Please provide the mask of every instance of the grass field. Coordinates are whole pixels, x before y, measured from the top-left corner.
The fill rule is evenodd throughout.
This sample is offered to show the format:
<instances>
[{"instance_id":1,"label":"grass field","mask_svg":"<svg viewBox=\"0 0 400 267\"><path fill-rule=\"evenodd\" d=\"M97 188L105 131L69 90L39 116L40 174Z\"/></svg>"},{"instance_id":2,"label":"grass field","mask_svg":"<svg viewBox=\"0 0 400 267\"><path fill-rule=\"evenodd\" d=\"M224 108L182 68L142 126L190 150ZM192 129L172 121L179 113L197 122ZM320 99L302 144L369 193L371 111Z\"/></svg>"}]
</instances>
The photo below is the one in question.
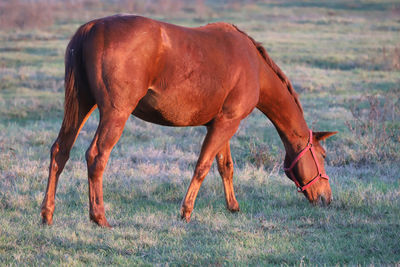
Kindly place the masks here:
<instances>
[{"instance_id":1,"label":"grass field","mask_svg":"<svg viewBox=\"0 0 400 267\"><path fill-rule=\"evenodd\" d=\"M40 21L0 28L0 265L106 265L267 265L400 265L400 3L394 0L310 1L224 1L192 1L190 6L183 1L164 1L164 6L144 6L144 2L124 1L117 7L105 2L99 7L94 0L82 5L73 15L65 15L69 8L58 5L48 25ZM40 207L47 181L50 147L57 135L63 115L63 54L69 39L79 25L94 17L120 12L136 11L153 18L188 26L195 26L216 21L225 21L233 23L264 44L271 56L290 78L299 94L309 126L316 130L339 131L337 135L324 143L328 152L327 171L330 176L334 200L328 208L312 207L282 172L284 149L272 124L257 110L243 122L231 143L235 167L234 184L241 211L234 215L225 210L222 182L214 165L201 187L190 224L179 220L180 203L188 186L205 132L204 128L169 128L147 123L133 117L129 119L122 137L112 153L104 177L104 196L107 218L114 228L110 230L97 227L89 221L87 173L84 155L97 127L98 113L92 116L82 130L59 182L53 226L44 228L40 223Z\"/></svg>"}]
</instances>

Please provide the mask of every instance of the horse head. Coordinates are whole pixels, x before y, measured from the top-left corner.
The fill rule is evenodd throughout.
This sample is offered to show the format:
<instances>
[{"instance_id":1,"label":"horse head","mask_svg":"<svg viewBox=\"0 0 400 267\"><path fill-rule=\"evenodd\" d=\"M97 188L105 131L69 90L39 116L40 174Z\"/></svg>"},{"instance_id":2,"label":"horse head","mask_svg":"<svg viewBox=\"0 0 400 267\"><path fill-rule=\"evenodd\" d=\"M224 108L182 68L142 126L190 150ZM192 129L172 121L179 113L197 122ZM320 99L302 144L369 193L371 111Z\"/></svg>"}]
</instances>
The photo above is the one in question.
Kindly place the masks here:
<instances>
[{"instance_id":1,"label":"horse head","mask_svg":"<svg viewBox=\"0 0 400 267\"><path fill-rule=\"evenodd\" d=\"M325 171L324 163L326 155L326 151L319 142L323 140L337 133L338 132L312 132L310 129L309 134L309 140L305 148L296 155L292 155L286 154L284 165L285 174L296 184L299 192L303 193L310 202L314 204L320 204L327 205L331 202L332 196L329 182L329 178Z\"/></svg>"}]
</instances>

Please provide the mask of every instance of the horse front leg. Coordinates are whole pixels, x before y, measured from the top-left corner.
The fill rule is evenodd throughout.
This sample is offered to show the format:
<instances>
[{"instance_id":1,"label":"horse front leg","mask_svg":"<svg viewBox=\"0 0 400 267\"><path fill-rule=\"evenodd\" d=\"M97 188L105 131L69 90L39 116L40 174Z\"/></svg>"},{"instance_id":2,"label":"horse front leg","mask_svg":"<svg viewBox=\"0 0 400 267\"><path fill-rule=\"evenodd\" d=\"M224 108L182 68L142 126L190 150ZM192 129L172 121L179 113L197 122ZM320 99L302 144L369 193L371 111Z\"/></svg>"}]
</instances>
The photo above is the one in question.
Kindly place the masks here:
<instances>
[{"instance_id":1,"label":"horse front leg","mask_svg":"<svg viewBox=\"0 0 400 267\"><path fill-rule=\"evenodd\" d=\"M221 176L223 183L225 195L226 204L228 211L235 212L239 211L239 205L237 201L234 193L233 182L233 161L231 156L230 147L229 140L217 154L216 159L218 166L218 170Z\"/></svg>"},{"instance_id":2,"label":"horse front leg","mask_svg":"<svg viewBox=\"0 0 400 267\"><path fill-rule=\"evenodd\" d=\"M189 222L196 198L201 185L211 166L212 162L218 151L220 151L223 146L235 133L240 123L240 119L230 120L225 120L223 117L218 120L215 120L207 129L207 134L203 143L198 161L192 179L185 197L182 203L181 210L181 218Z\"/></svg>"}]
</instances>

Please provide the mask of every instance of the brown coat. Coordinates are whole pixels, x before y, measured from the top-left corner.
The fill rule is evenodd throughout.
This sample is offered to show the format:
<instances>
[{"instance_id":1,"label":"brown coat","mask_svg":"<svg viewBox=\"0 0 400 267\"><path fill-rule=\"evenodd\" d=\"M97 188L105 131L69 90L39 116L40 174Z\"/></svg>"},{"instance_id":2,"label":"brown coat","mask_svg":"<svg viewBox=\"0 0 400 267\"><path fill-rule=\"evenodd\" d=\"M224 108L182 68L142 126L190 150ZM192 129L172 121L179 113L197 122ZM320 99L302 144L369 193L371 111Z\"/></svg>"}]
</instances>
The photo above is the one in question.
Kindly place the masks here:
<instances>
[{"instance_id":1,"label":"brown coat","mask_svg":"<svg viewBox=\"0 0 400 267\"><path fill-rule=\"evenodd\" d=\"M80 27L69 43L66 53L65 96L65 110L63 123L59 135L52 148L48 184L42 207L43 223L51 224L54 210L54 199L58 178L68 159L69 152L82 126L95 108L100 108L100 122L94 138L86 154L89 182L90 218L100 226L110 226L105 218L102 188L102 177L110 152L119 139L128 118L131 114L146 121L167 126L187 126L206 125L207 131L190 186L182 203L181 216L189 222L199 188L215 157L224 185L227 207L230 211L239 211L239 206L233 191L233 165L229 145L229 141L236 131L242 119L249 115L256 106L275 124L287 152L286 160L288 165L308 142L308 130L297 95L287 77L272 60L262 46L236 27L226 23L215 23L196 28L186 28L138 16L118 15L92 21ZM311 154L306 154L296 165L293 172L300 184L304 185L315 177L316 167ZM303 192L311 202L323 201L329 203L332 196L328 181L320 179ZM318 142L334 133L314 133L318 164L323 167L323 149Z\"/></svg>"}]
</instances>

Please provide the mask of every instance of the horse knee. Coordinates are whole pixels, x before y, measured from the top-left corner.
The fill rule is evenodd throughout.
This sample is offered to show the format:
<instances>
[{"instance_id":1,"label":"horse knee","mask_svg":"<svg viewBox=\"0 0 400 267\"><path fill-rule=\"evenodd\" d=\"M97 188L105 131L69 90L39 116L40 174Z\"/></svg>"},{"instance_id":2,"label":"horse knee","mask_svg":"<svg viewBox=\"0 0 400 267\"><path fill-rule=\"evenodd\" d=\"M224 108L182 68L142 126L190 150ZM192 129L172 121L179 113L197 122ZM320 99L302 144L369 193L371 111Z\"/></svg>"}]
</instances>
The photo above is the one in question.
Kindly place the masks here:
<instances>
[{"instance_id":1,"label":"horse knee","mask_svg":"<svg viewBox=\"0 0 400 267\"><path fill-rule=\"evenodd\" d=\"M55 159L55 158L59 151L59 146L57 142L55 142L52 146L50 150L50 158L51 156L50 166L51 170L57 172L58 170L58 165Z\"/></svg>"},{"instance_id":2,"label":"horse knee","mask_svg":"<svg viewBox=\"0 0 400 267\"><path fill-rule=\"evenodd\" d=\"M57 141L52 145L50 152L51 153L51 157L54 158L55 156L59 151L59 145Z\"/></svg>"},{"instance_id":3,"label":"horse knee","mask_svg":"<svg viewBox=\"0 0 400 267\"><path fill-rule=\"evenodd\" d=\"M231 160L227 160L229 161L218 162L218 170L221 176L224 177L228 175L228 176L232 174L233 172L233 162Z\"/></svg>"},{"instance_id":4,"label":"horse knee","mask_svg":"<svg viewBox=\"0 0 400 267\"><path fill-rule=\"evenodd\" d=\"M50 158L51 158L50 162L50 166L51 170L57 172L60 170L60 165L62 169L65 163L69 158L69 151L63 146L59 144L61 143L57 140L52 146L50 150Z\"/></svg>"},{"instance_id":5,"label":"horse knee","mask_svg":"<svg viewBox=\"0 0 400 267\"><path fill-rule=\"evenodd\" d=\"M61 141L61 144L59 140L57 140L52 146L50 150L50 153L51 159L55 159L56 157L56 156L65 158L67 160L69 157L69 151Z\"/></svg>"},{"instance_id":6,"label":"horse knee","mask_svg":"<svg viewBox=\"0 0 400 267\"><path fill-rule=\"evenodd\" d=\"M95 153L95 151L93 148L89 148L86 153L86 158L88 169L89 174L89 178L97 177L104 169L106 166L107 160L107 156L103 153Z\"/></svg>"},{"instance_id":7,"label":"horse knee","mask_svg":"<svg viewBox=\"0 0 400 267\"><path fill-rule=\"evenodd\" d=\"M94 147L90 147L86 152L85 156L87 163L88 166L92 164L94 162L97 152L96 154L93 148Z\"/></svg>"},{"instance_id":8,"label":"horse knee","mask_svg":"<svg viewBox=\"0 0 400 267\"><path fill-rule=\"evenodd\" d=\"M204 162L206 163L201 163L197 165L195 172L195 175L196 179L201 181L204 180L204 179L208 172L211 167L212 162Z\"/></svg>"},{"instance_id":9,"label":"horse knee","mask_svg":"<svg viewBox=\"0 0 400 267\"><path fill-rule=\"evenodd\" d=\"M229 171L232 170L233 170L233 162L231 161L227 161L224 165L225 169Z\"/></svg>"}]
</instances>

